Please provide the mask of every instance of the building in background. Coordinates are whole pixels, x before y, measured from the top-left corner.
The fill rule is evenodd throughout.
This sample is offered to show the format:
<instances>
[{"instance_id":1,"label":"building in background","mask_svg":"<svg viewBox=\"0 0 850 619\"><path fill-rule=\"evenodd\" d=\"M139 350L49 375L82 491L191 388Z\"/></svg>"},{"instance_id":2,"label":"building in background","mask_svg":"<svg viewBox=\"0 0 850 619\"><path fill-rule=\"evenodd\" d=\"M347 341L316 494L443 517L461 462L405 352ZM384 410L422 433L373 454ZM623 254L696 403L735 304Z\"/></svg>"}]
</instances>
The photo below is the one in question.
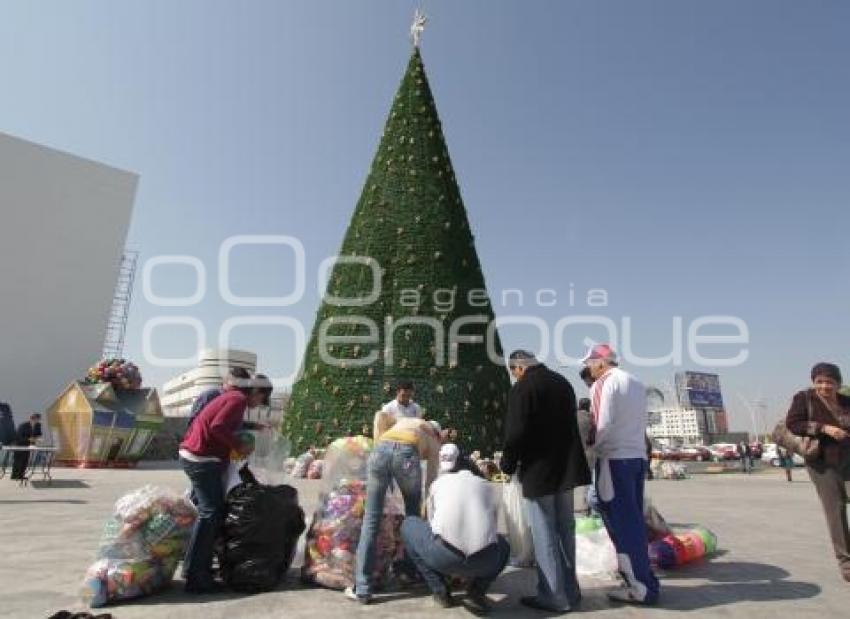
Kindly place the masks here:
<instances>
[{"instance_id":1,"label":"building in background","mask_svg":"<svg viewBox=\"0 0 850 619\"><path fill-rule=\"evenodd\" d=\"M172 420L184 420L188 418L195 399L206 390L220 386L223 378L232 367L240 367L252 374L257 373L257 356L254 352L232 349L208 349L201 352L198 367L188 371L166 382L161 389L162 406L165 417ZM289 394L285 392L273 392L269 406L261 406L247 411L245 418L250 421L267 423L276 427L281 423L284 408L288 402ZM178 423L175 427L186 427Z\"/></svg>"},{"instance_id":2,"label":"building in background","mask_svg":"<svg viewBox=\"0 0 850 619\"><path fill-rule=\"evenodd\" d=\"M650 412L647 432L651 439L660 439L666 442L672 441L678 443L689 444L702 442L703 437L698 420L698 412L692 409L667 408Z\"/></svg>"},{"instance_id":3,"label":"building in background","mask_svg":"<svg viewBox=\"0 0 850 619\"><path fill-rule=\"evenodd\" d=\"M651 398L647 398L650 404L648 432L651 438L661 443L673 446L680 445L707 445L725 441L729 435L728 420L721 392L719 375L697 372L682 372L675 375L675 398L677 406L670 406L670 398L666 397L657 398L657 403Z\"/></svg>"},{"instance_id":4,"label":"building in background","mask_svg":"<svg viewBox=\"0 0 850 619\"><path fill-rule=\"evenodd\" d=\"M0 290L2 294L2 317L0 330L0 401L7 402L20 421L34 411L42 412L69 382L84 375L89 367L100 359L138 182L137 175L0 133Z\"/></svg>"},{"instance_id":5,"label":"building in background","mask_svg":"<svg viewBox=\"0 0 850 619\"><path fill-rule=\"evenodd\" d=\"M231 349L208 349L201 352L198 367L188 371L166 382L161 389L161 397L164 416L174 418L188 418L194 400L202 393L208 389L221 386L223 379L231 368L238 367L243 368L253 375L257 371L257 355L253 352Z\"/></svg>"}]
</instances>

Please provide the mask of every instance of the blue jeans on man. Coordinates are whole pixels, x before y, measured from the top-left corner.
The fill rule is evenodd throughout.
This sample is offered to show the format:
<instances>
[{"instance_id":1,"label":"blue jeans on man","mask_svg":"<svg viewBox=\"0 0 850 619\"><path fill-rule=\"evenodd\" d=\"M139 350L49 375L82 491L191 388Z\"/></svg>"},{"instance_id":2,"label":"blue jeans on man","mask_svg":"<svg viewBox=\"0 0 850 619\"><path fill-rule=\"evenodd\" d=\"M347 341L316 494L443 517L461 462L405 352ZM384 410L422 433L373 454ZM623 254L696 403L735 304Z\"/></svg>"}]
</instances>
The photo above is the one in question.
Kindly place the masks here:
<instances>
[{"instance_id":1,"label":"blue jeans on man","mask_svg":"<svg viewBox=\"0 0 850 619\"><path fill-rule=\"evenodd\" d=\"M196 500L198 515L189 542L184 560L183 573L188 587L208 587L213 583L212 566L215 542L225 515L226 508L222 477L225 466L220 462L194 462L181 458L180 462L192 485L192 492Z\"/></svg>"},{"instance_id":2,"label":"blue jeans on man","mask_svg":"<svg viewBox=\"0 0 850 619\"><path fill-rule=\"evenodd\" d=\"M403 522L401 533L405 548L416 567L425 580L433 594L444 594L448 591L445 576L457 576L471 581L468 590L484 594L506 565L510 555L510 546L504 536L498 535L496 541L473 554L468 556L448 545L433 534L430 524L418 516L407 516Z\"/></svg>"},{"instance_id":3,"label":"blue jeans on man","mask_svg":"<svg viewBox=\"0 0 850 619\"><path fill-rule=\"evenodd\" d=\"M380 441L369 456L365 511L356 555L355 578L355 592L358 597L368 597L371 593L371 578L375 563L375 546L383 512L385 496L392 481L396 482L403 496L406 516L419 515L420 511L422 488L422 475L418 451L415 446L389 441Z\"/></svg>"},{"instance_id":4,"label":"blue jeans on man","mask_svg":"<svg viewBox=\"0 0 850 619\"><path fill-rule=\"evenodd\" d=\"M580 588L576 577L575 550L575 524L573 490L544 496L524 499L532 535L538 581L535 602L538 606L557 612L564 612L578 605L581 598Z\"/></svg>"}]
</instances>

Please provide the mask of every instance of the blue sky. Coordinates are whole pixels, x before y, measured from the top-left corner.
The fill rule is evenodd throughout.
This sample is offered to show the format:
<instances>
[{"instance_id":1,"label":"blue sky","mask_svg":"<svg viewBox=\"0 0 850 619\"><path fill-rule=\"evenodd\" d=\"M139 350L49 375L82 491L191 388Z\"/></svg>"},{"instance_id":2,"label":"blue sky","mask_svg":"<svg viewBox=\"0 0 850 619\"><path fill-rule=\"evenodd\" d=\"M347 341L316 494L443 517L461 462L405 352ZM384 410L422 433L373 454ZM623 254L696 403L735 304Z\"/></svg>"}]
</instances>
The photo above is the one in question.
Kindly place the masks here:
<instances>
[{"instance_id":1,"label":"blue sky","mask_svg":"<svg viewBox=\"0 0 850 619\"><path fill-rule=\"evenodd\" d=\"M751 427L747 401L764 400L768 418L779 415L816 360L835 360L850 374L847 350L850 173L850 89L845 68L850 64L850 4L838 1L778 1L429 1L422 50L497 315L536 314L552 325L564 316L593 313L634 323L633 349L646 357L670 351L673 316L734 315L746 322L750 333L749 358L744 365L719 371L735 426ZM138 173L141 177L128 243L143 259L180 253L199 257L207 267L207 296L192 308L156 308L136 289L125 354L141 361L143 326L154 316L197 316L213 340L226 318L269 314L274 308L237 308L223 302L217 288L217 253L222 240L237 233L297 236L306 248L307 293L301 303L277 312L298 319L309 333L318 302L317 263L338 250L410 51L407 31L415 1L102 1L67 2L4 1L0 6L0 130ZM242 295L282 295L291 290L293 267L290 252L272 248L243 248L234 255L232 289ZM290 335L279 329L247 328L234 332L234 344L258 350L261 367L283 376L301 360ZM194 352L193 333L184 327L162 327L152 339L158 356L186 357ZM189 295L194 287L191 269L175 266L157 268L152 287L160 295ZM532 330L506 327L502 334L507 346L536 346ZM542 287L559 292L555 308L533 308L530 300ZM648 382L671 381L674 368L633 368ZM588 308L583 298L590 287L608 290L608 308ZM149 383L158 384L180 370L142 366ZM523 289L527 305L500 305L501 290ZM566 351L578 353L582 336L601 337L601 332L572 333Z\"/></svg>"}]
</instances>

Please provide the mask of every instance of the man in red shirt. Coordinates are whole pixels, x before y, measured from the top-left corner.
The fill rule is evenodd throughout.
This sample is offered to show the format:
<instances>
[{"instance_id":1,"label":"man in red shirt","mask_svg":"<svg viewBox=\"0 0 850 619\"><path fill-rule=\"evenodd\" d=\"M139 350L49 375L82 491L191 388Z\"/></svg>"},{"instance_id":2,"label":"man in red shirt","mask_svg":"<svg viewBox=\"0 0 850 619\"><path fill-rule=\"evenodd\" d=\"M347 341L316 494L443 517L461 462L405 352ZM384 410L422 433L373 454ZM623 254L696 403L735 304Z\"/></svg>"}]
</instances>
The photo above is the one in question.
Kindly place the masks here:
<instances>
[{"instance_id":1,"label":"man in red shirt","mask_svg":"<svg viewBox=\"0 0 850 619\"><path fill-rule=\"evenodd\" d=\"M258 405L264 396L263 392L255 387L252 379L243 379L231 385L218 397L207 405L192 423L179 449L180 462L192 485L192 490L197 501L198 517L191 536L184 561L185 590L192 593L211 593L221 589L212 576L213 547L225 513L225 500L222 477L232 450L247 456L251 449L234 436L240 430L247 407Z\"/></svg>"}]
</instances>

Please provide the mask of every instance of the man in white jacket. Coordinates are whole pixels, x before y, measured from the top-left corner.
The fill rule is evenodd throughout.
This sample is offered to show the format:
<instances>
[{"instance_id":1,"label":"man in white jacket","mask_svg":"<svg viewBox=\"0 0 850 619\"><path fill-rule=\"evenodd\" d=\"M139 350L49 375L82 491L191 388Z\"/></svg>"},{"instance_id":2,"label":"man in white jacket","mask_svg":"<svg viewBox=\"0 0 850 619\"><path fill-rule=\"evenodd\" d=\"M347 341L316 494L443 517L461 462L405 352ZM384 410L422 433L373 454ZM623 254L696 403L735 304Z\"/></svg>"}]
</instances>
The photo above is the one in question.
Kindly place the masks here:
<instances>
[{"instance_id":1,"label":"man in white jacket","mask_svg":"<svg viewBox=\"0 0 850 619\"><path fill-rule=\"evenodd\" d=\"M485 594L488 588L506 566L510 553L510 546L505 538L497 533L498 510L499 502L491 484L466 469L454 472L456 463L452 456L458 455L450 449L442 449L441 454L441 474L431 486L428 501L428 522L416 516L407 516L402 524L401 533L406 550L430 589L437 605L448 609L453 603L448 583L451 576L459 576L470 581L466 594L466 606L476 614L487 614L491 608Z\"/></svg>"},{"instance_id":2,"label":"man in white jacket","mask_svg":"<svg viewBox=\"0 0 850 619\"><path fill-rule=\"evenodd\" d=\"M650 604L657 602L659 594L659 584L649 564L647 534L643 516L643 491L648 466L645 441L647 417L645 387L638 379L618 367L616 354L610 346L601 344L592 347L583 360L595 381L591 389L591 440L596 457L596 486L600 509L609 535L617 551L619 571L625 582L623 589L608 593L611 599L627 603Z\"/></svg>"}]
</instances>

